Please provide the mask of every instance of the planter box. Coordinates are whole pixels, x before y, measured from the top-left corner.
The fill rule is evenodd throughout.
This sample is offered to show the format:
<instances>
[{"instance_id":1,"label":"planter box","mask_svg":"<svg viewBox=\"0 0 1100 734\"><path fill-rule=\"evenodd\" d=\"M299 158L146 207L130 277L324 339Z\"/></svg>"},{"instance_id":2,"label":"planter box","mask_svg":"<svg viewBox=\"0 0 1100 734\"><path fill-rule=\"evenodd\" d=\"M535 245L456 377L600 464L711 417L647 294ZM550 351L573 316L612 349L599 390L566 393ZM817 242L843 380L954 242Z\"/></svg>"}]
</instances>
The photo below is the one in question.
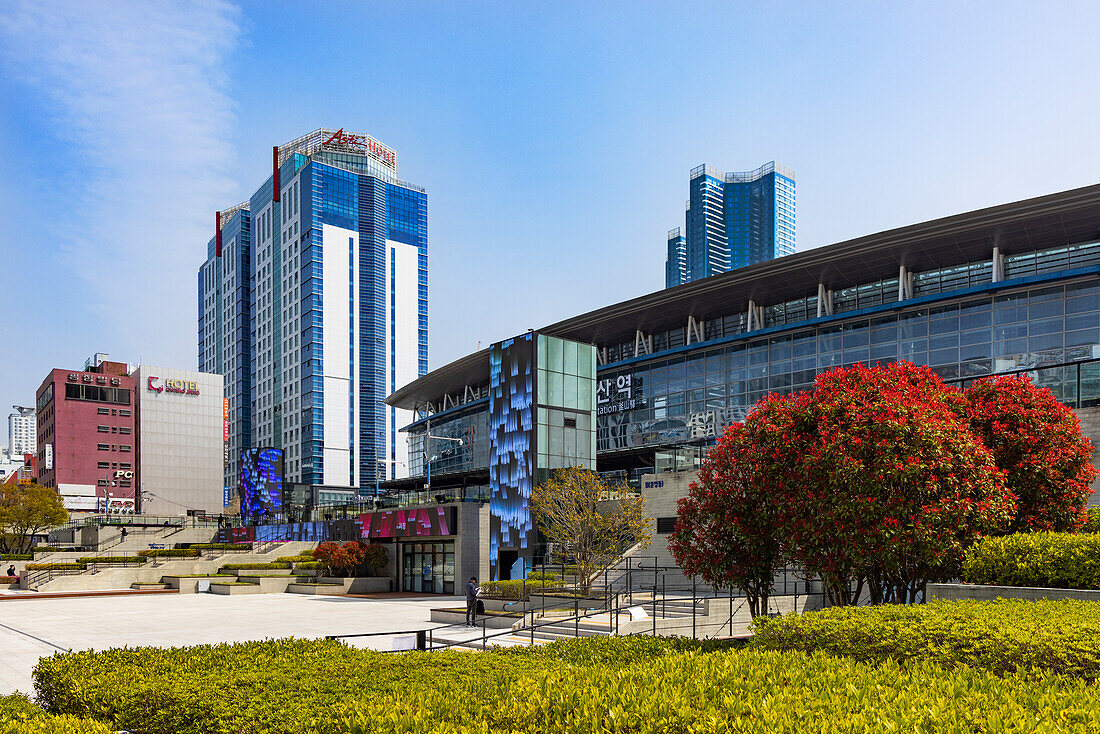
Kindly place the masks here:
<instances>
[{"instance_id":1,"label":"planter box","mask_svg":"<svg viewBox=\"0 0 1100 734\"><path fill-rule=\"evenodd\" d=\"M216 595L231 595L260 594L262 591L259 585L250 584L222 583L214 582L210 584L210 592Z\"/></svg>"},{"instance_id":2,"label":"planter box","mask_svg":"<svg viewBox=\"0 0 1100 734\"><path fill-rule=\"evenodd\" d=\"M477 627L481 627L483 622L488 629L508 629L524 618L521 614L515 615L477 615ZM465 622L465 609L445 608L447 609L432 609L430 621L448 624L459 624Z\"/></svg>"},{"instance_id":3,"label":"planter box","mask_svg":"<svg viewBox=\"0 0 1100 734\"><path fill-rule=\"evenodd\" d=\"M318 584L292 583L287 586L286 592L291 593L313 595L324 595L341 596L346 594L345 587L341 584Z\"/></svg>"},{"instance_id":4,"label":"planter box","mask_svg":"<svg viewBox=\"0 0 1100 734\"><path fill-rule=\"evenodd\" d=\"M928 599L961 600L991 600L996 598L1038 600L1038 599L1100 601L1100 590L1081 590L1034 587L1020 587L970 584L928 584L926 589Z\"/></svg>"},{"instance_id":5,"label":"planter box","mask_svg":"<svg viewBox=\"0 0 1100 734\"><path fill-rule=\"evenodd\" d=\"M392 591L392 580L387 577L319 577L317 582L338 584L342 585L346 593L354 594L387 592Z\"/></svg>"}]
</instances>

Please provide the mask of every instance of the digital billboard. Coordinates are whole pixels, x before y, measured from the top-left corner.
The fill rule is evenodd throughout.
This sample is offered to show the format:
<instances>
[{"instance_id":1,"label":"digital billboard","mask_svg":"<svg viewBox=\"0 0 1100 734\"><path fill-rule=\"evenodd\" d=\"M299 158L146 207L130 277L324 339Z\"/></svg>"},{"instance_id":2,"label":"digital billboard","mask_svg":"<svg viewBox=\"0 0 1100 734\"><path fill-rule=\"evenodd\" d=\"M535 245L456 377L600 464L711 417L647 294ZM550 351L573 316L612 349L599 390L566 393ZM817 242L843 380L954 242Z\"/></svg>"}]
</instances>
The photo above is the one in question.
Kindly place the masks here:
<instances>
[{"instance_id":1,"label":"digital billboard","mask_svg":"<svg viewBox=\"0 0 1100 734\"><path fill-rule=\"evenodd\" d=\"M364 513L359 516L360 536L362 540L380 540L398 538L437 536L447 536L455 534L455 523L456 511L454 507L437 507L402 510L388 510L370 513Z\"/></svg>"},{"instance_id":2,"label":"digital billboard","mask_svg":"<svg viewBox=\"0 0 1100 734\"><path fill-rule=\"evenodd\" d=\"M241 515L255 522L281 510L284 473L283 450L274 448L254 448L242 450L242 454L239 490L241 505Z\"/></svg>"}]
</instances>

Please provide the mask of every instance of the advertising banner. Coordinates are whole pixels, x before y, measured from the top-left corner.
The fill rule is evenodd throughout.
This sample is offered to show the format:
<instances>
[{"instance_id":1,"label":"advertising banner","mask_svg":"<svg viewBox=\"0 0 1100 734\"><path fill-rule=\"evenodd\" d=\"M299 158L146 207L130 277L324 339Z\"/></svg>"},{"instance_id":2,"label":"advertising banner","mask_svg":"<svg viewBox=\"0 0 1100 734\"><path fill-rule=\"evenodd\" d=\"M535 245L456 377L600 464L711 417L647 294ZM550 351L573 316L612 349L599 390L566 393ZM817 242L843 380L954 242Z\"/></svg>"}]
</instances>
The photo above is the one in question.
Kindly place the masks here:
<instances>
[{"instance_id":1,"label":"advertising banner","mask_svg":"<svg viewBox=\"0 0 1100 734\"><path fill-rule=\"evenodd\" d=\"M456 507L423 508L404 510L390 510L361 514L358 521L360 528L360 537L365 540L379 540L399 538L438 536L448 536L456 534Z\"/></svg>"}]
</instances>

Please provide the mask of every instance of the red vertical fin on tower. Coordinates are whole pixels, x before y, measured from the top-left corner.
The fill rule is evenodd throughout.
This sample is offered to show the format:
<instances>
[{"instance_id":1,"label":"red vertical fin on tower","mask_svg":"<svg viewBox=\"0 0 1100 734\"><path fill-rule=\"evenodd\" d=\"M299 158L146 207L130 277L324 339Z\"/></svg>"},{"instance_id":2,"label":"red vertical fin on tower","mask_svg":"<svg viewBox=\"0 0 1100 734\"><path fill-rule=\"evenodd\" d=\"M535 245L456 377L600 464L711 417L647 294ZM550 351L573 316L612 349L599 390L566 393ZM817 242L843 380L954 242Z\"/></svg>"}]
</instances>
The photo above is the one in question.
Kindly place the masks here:
<instances>
[{"instance_id":1,"label":"red vertical fin on tower","mask_svg":"<svg viewBox=\"0 0 1100 734\"><path fill-rule=\"evenodd\" d=\"M222 241L221 218L221 211L216 211L216 223L215 221L216 228L216 257L222 257Z\"/></svg>"},{"instance_id":2,"label":"red vertical fin on tower","mask_svg":"<svg viewBox=\"0 0 1100 734\"><path fill-rule=\"evenodd\" d=\"M272 201L276 202L280 201L280 190L281 186L280 182L279 159L279 150L278 146L273 146L273 182Z\"/></svg>"}]
</instances>

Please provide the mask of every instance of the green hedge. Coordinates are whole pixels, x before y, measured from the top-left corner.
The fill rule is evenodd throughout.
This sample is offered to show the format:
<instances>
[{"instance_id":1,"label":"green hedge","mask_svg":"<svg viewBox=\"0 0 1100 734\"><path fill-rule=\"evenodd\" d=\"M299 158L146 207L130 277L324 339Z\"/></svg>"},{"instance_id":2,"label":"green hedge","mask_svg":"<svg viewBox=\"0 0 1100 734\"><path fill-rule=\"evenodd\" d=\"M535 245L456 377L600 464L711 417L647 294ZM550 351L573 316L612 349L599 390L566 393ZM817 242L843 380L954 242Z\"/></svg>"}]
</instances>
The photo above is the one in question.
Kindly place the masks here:
<instances>
[{"instance_id":1,"label":"green hedge","mask_svg":"<svg viewBox=\"0 0 1100 734\"><path fill-rule=\"evenodd\" d=\"M482 596L515 600L525 599L529 594L547 590L564 589L564 583L560 581L516 580L507 580L505 581L487 581L480 584Z\"/></svg>"},{"instance_id":2,"label":"green hedge","mask_svg":"<svg viewBox=\"0 0 1100 734\"><path fill-rule=\"evenodd\" d=\"M292 564L283 562L257 562L253 563L247 563L225 564L220 567L220 570L250 570L273 569L290 569Z\"/></svg>"},{"instance_id":3,"label":"green hedge","mask_svg":"<svg viewBox=\"0 0 1100 734\"><path fill-rule=\"evenodd\" d=\"M138 551L138 555L149 558L198 558L201 554L199 550L191 548L185 549L151 549Z\"/></svg>"},{"instance_id":4,"label":"green hedge","mask_svg":"<svg viewBox=\"0 0 1100 734\"><path fill-rule=\"evenodd\" d=\"M248 551L252 550L253 546L252 542L242 542L240 543L208 543L192 544L187 547L198 550L231 550Z\"/></svg>"},{"instance_id":5,"label":"green hedge","mask_svg":"<svg viewBox=\"0 0 1100 734\"><path fill-rule=\"evenodd\" d=\"M0 583L7 583L9 584L18 582L18 576L8 576L0 576Z\"/></svg>"},{"instance_id":6,"label":"green hedge","mask_svg":"<svg viewBox=\"0 0 1100 734\"><path fill-rule=\"evenodd\" d=\"M0 561L22 561L33 560L33 554L0 554Z\"/></svg>"},{"instance_id":7,"label":"green hedge","mask_svg":"<svg viewBox=\"0 0 1100 734\"><path fill-rule=\"evenodd\" d=\"M1086 512L1086 520L1080 531L1084 533L1100 533L1100 507L1091 507Z\"/></svg>"},{"instance_id":8,"label":"green hedge","mask_svg":"<svg viewBox=\"0 0 1100 734\"><path fill-rule=\"evenodd\" d=\"M529 571L525 577L529 580L560 581L562 579L562 575L558 573L535 571Z\"/></svg>"},{"instance_id":9,"label":"green hedge","mask_svg":"<svg viewBox=\"0 0 1100 734\"><path fill-rule=\"evenodd\" d=\"M841 607L753 622L756 633L750 644L759 649L808 652L823 651L867 662L928 659L945 666L967 665L1003 675L1033 667L1092 680L1100 677L1100 603L1067 600L1053 601L1044 600L948 601L938 600L922 605L887 605L872 607Z\"/></svg>"},{"instance_id":10,"label":"green hedge","mask_svg":"<svg viewBox=\"0 0 1100 734\"><path fill-rule=\"evenodd\" d=\"M323 562L309 560L311 561L294 562L294 569L311 570L323 570L327 567Z\"/></svg>"},{"instance_id":11,"label":"green hedge","mask_svg":"<svg viewBox=\"0 0 1100 734\"><path fill-rule=\"evenodd\" d=\"M278 640L175 649L137 648L59 654L40 660L33 674L40 699L50 712L98 719L136 734L228 732L334 733L439 732L446 734L502 734L506 732L568 732L579 734L694 732L860 733L879 732L1090 732L1100 730L1100 700L1085 680L1038 671L999 677L989 671L962 666L949 671L929 661L865 663L828 654L721 648L717 645L646 638L588 639L474 655L460 652L385 654L348 647L333 641Z\"/></svg>"},{"instance_id":12,"label":"green hedge","mask_svg":"<svg viewBox=\"0 0 1100 734\"><path fill-rule=\"evenodd\" d=\"M312 556L307 556L298 555L294 556L285 556L276 558L276 562L285 562L294 564L299 563L313 563Z\"/></svg>"},{"instance_id":13,"label":"green hedge","mask_svg":"<svg viewBox=\"0 0 1100 734\"><path fill-rule=\"evenodd\" d=\"M91 563L144 563L149 559L142 556L102 556L100 557L86 557L78 558L77 562L86 564Z\"/></svg>"},{"instance_id":14,"label":"green hedge","mask_svg":"<svg viewBox=\"0 0 1100 734\"><path fill-rule=\"evenodd\" d=\"M65 547L47 546L37 546L32 549L32 553L66 552L78 552L91 550L82 546Z\"/></svg>"},{"instance_id":15,"label":"green hedge","mask_svg":"<svg viewBox=\"0 0 1100 734\"><path fill-rule=\"evenodd\" d=\"M0 734L113 734L115 730L101 723L81 719L68 715L56 716L48 714L20 693L0 697Z\"/></svg>"},{"instance_id":16,"label":"green hedge","mask_svg":"<svg viewBox=\"0 0 1100 734\"><path fill-rule=\"evenodd\" d=\"M81 562L66 562L64 563L30 563L26 565L26 571L51 570L81 570L85 569L85 564Z\"/></svg>"},{"instance_id":17,"label":"green hedge","mask_svg":"<svg viewBox=\"0 0 1100 734\"><path fill-rule=\"evenodd\" d=\"M963 580L969 583L1014 586L1078 589L1100 589L1100 534L1080 534L1037 532L985 538L967 549L963 565Z\"/></svg>"}]
</instances>

